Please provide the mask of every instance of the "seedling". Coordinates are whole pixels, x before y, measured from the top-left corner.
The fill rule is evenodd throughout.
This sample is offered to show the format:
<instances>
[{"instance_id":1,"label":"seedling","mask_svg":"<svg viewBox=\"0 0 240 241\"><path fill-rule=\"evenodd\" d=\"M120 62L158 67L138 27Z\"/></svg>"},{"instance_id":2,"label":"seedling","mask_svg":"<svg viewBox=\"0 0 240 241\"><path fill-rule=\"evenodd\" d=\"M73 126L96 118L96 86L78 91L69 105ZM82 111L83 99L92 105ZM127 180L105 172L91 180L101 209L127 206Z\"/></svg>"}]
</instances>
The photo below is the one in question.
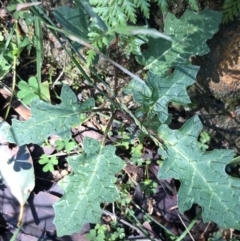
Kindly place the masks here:
<instances>
[{"instance_id":1,"label":"seedling","mask_svg":"<svg viewBox=\"0 0 240 241\"><path fill-rule=\"evenodd\" d=\"M49 83L47 82L42 83L40 87L36 78L36 77L33 76L28 79L28 84L26 81L22 80L18 83L18 86L20 90L18 91L17 96L19 98L23 101L24 104L29 104L31 103L33 99L41 99L47 102L50 102Z\"/></svg>"},{"instance_id":2,"label":"seedling","mask_svg":"<svg viewBox=\"0 0 240 241\"><path fill-rule=\"evenodd\" d=\"M47 171L53 172L54 170L54 166L57 165L58 165L58 158L57 160L56 156L48 157L47 155L43 154L40 159L39 162L39 164L44 165L43 170L45 172L49 172Z\"/></svg>"},{"instance_id":3,"label":"seedling","mask_svg":"<svg viewBox=\"0 0 240 241\"><path fill-rule=\"evenodd\" d=\"M142 165L143 161L142 156L143 152L142 154L143 150L143 144L141 143L137 143L136 145L131 148L131 160L134 164L138 165Z\"/></svg>"},{"instance_id":4,"label":"seedling","mask_svg":"<svg viewBox=\"0 0 240 241\"><path fill-rule=\"evenodd\" d=\"M64 139L62 140L57 140L55 141L56 147L57 150L59 151L65 149L66 152L69 153L70 153L73 148L74 150L74 147L78 144L74 141L69 140L71 141L69 141Z\"/></svg>"},{"instance_id":5,"label":"seedling","mask_svg":"<svg viewBox=\"0 0 240 241\"><path fill-rule=\"evenodd\" d=\"M208 132L204 131L200 133L200 137L198 143L198 147L202 150L204 151L208 149L209 147L209 145L208 145L210 141L211 138Z\"/></svg>"},{"instance_id":6,"label":"seedling","mask_svg":"<svg viewBox=\"0 0 240 241\"><path fill-rule=\"evenodd\" d=\"M151 179L147 179L142 182L140 184L141 191L145 193L146 195L150 195L155 193L156 189L158 186L158 184L152 180Z\"/></svg>"}]
</instances>

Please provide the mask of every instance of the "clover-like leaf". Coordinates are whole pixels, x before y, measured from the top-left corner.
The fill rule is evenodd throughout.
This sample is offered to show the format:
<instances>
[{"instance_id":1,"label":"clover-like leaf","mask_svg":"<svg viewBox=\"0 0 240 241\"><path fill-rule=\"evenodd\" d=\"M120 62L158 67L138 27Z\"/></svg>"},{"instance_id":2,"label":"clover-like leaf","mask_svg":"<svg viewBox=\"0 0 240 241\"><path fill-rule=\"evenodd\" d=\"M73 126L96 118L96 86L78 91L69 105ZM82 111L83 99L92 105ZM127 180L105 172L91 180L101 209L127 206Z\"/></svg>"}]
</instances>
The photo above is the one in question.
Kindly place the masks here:
<instances>
[{"instance_id":1,"label":"clover-like leaf","mask_svg":"<svg viewBox=\"0 0 240 241\"><path fill-rule=\"evenodd\" d=\"M88 98L85 102L81 103L78 102L77 98L73 92L68 86L64 85L61 92L61 98L62 102L58 105L53 105L49 104L37 99L32 101L31 105L32 115L30 119L26 121L22 122L14 119L12 123L12 132L14 135L15 140L18 145L33 143L41 145L46 138L54 134L58 135L64 139L71 139L71 133L70 128L83 122L82 118L80 114L90 110L94 107L95 103L93 98Z\"/></svg>"},{"instance_id":2,"label":"clover-like leaf","mask_svg":"<svg viewBox=\"0 0 240 241\"><path fill-rule=\"evenodd\" d=\"M30 104L33 99L38 99L40 98L45 101L50 102L49 84L47 81L42 83L41 82L40 90L39 87L38 82L36 78L36 77L33 76L28 79L28 83L25 81L21 80L18 85L19 89L20 89L17 94L17 97L21 99L24 104Z\"/></svg>"},{"instance_id":3,"label":"clover-like leaf","mask_svg":"<svg viewBox=\"0 0 240 241\"><path fill-rule=\"evenodd\" d=\"M232 228L240 230L240 204L239 199L240 191L240 179L229 176L225 171L225 167L232 159L235 153L231 150L216 150L205 152L198 147L197 137L202 129L202 125L198 117L196 115L186 122L180 130L172 130L166 125L161 125L159 129L159 135L164 142L165 150L165 159L162 167L159 172L159 177L162 179L174 178L180 180L181 184L178 194L178 208L181 213L191 208L191 206L195 203L202 207L202 215L204 222L216 222L222 229ZM164 153L163 150L159 150L159 153Z\"/></svg>"},{"instance_id":4,"label":"clover-like leaf","mask_svg":"<svg viewBox=\"0 0 240 241\"><path fill-rule=\"evenodd\" d=\"M144 68L150 70L156 74L165 77L170 67L173 67L185 65L189 65L190 63L189 57L193 55L203 55L209 52L209 48L206 43L206 40L211 38L218 30L218 27L221 22L222 13L206 9L197 14L191 10L187 10L181 18L182 19L177 19L173 14L169 13L167 14L165 23L164 32L167 36L173 37L173 42L170 42L161 38L158 39L150 38L148 44L148 49L136 58L139 63L145 66Z\"/></svg>"},{"instance_id":5,"label":"clover-like leaf","mask_svg":"<svg viewBox=\"0 0 240 241\"><path fill-rule=\"evenodd\" d=\"M138 111L138 115L141 116L145 115L146 113L151 120L155 115L158 115L159 121L163 124L168 118L168 103L171 101L176 102L182 104L186 104L191 103L187 93L186 88L194 83L199 67L195 66L190 66L188 67L177 67L173 74L167 78L161 77L150 72L149 72L147 80L143 85L135 80L131 81L126 90L128 93L131 92L133 93L134 100L142 105Z\"/></svg>"},{"instance_id":6,"label":"clover-like leaf","mask_svg":"<svg viewBox=\"0 0 240 241\"><path fill-rule=\"evenodd\" d=\"M59 236L71 234L75 232L79 232L85 223L95 223L99 222L102 212L99 204L106 202L114 202L119 196L117 189L114 183L115 179L114 175L122 169L124 165L123 161L115 155L115 147L109 145L104 147L96 140L85 137L83 142L84 152L83 154L70 157L67 159L73 170L73 174L64 178L59 184L64 189L64 196L53 206L56 214L54 220L57 230L57 235Z\"/></svg>"},{"instance_id":7,"label":"clover-like leaf","mask_svg":"<svg viewBox=\"0 0 240 241\"><path fill-rule=\"evenodd\" d=\"M47 171L53 172L54 170L54 165L57 165L58 164L58 160L56 156L48 157L47 155L43 154L39 160L39 164L44 165L43 170L45 172L49 172Z\"/></svg>"}]
</instances>

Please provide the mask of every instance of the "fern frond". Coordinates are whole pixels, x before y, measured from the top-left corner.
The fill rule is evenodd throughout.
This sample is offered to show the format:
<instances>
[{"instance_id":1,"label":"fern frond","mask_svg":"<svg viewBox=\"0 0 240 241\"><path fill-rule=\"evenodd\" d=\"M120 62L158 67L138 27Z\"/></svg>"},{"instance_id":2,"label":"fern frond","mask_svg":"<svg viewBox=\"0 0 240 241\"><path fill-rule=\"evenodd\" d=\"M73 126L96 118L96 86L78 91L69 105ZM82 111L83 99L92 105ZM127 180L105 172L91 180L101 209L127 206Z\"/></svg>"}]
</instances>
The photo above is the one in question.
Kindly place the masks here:
<instances>
[{"instance_id":1,"label":"fern frond","mask_svg":"<svg viewBox=\"0 0 240 241\"><path fill-rule=\"evenodd\" d=\"M124 11L129 19L132 23L136 23L136 6L133 2L132 4L132 1L126 0L124 0L122 6L123 11Z\"/></svg>"},{"instance_id":2,"label":"fern frond","mask_svg":"<svg viewBox=\"0 0 240 241\"><path fill-rule=\"evenodd\" d=\"M127 17L125 13L123 12L122 8L117 5L115 7L114 5L113 11L113 15L117 17L116 20L117 18L117 23L112 26L117 25L126 25L126 21Z\"/></svg>"},{"instance_id":3,"label":"fern frond","mask_svg":"<svg viewBox=\"0 0 240 241\"><path fill-rule=\"evenodd\" d=\"M150 5L148 1L146 0L134 0L135 5L143 12L144 16L144 17L149 18L150 12L149 14L149 9Z\"/></svg>"},{"instance_id":4,"label":"fern frond","mask_svg":"<svg viewBox=\"0 0 240 241\"><path fill-rule=\"evenodd\" d=\"M90 50L87 51L86 65L88 69L94 60L96 56L96 52L95 51L90 49Z\"/></svg>"},{"instance_id":5,"label":"fern frond","mask_svg":"<svg viewBox=\"0 0 240 241\"><path fill-rule=\"evenodd\" d=\"M90 0L90 4L94 6L100 7L103 6L107 6L109 1L105 0L100 1L98 0Z\"/></svg>"},{"instance_id":6,"label":"fern frond","mask_svg":"<svg viewBox=\"0 0 240 241\"><path fill-rule=\"evenodd\" d=\"M146 43L148 42L148 40L146 36L142 36L138 38L134 37L136 36L131 36L124 35L120 36L120 39L118 44L121 49L122 49L124 53L127 58L130 58L130 54L138 55L142 55L141 46Z\"/></svg>"},{"instance_id":7,"label":"fern frond","mask_svg":"<svg viewBox=\"0 0 240 241\"><path fill-rule=\"evenodd\" d=\"M163 14L166 14L168 10L168 4L167 0L155 0L155 3L156 1L159 7L160 7Z\"/></svg>"},{"instance_id":8,"label":"fern frond","mask_svg":"<svg viewBox=\"0 0 240 241\"><path fill-rule=\"evenodd\" d=\"M133 21L134 24L136 21L136 6L129 0L118 0L102 1L90 0L90 4L94 7L94 9L99 16L103 18L110 26L119 25L126 25L128 20L129 21Z\"/></svg>"},{"instance_id":9,"label":"fern frond","mask_svg":"<svg viewBox=\"0 0 240 241\"><path fill-rule=\"evenodd\" d=\"M240 9L240 0L226 0L224 1L223 10L223 17L222 22L225 23L232 21L234 18L235 17L239 15Z\"/></svg>"},{"instance_id":10,"label":"fern frond","mask_svg":"<svg viewBox=\"0 0 240 241\"><path fill-rule=\"evenodd\" d=\"M199 9L197 2L197 0L188 0L190 6L196 11L200 10Z\"/></svg>"},{"instance_id":11,"label":"fern frond","mask_svg":"<svg viewBox=\"0 0 240 241\"><path fill-rule=\"evenodd\" d=\"M91 43L94 47L95 49L100 50L109 45L111 37L112 36L106 35L105 34L105 33L95 25L92 25L89 29L88 38ZM96 52L92 50L88 50L87 53L86 62L88 68L92 63L96 56ZM109 36L109 40L108 38Z\"/></svg>"}]
</instances>

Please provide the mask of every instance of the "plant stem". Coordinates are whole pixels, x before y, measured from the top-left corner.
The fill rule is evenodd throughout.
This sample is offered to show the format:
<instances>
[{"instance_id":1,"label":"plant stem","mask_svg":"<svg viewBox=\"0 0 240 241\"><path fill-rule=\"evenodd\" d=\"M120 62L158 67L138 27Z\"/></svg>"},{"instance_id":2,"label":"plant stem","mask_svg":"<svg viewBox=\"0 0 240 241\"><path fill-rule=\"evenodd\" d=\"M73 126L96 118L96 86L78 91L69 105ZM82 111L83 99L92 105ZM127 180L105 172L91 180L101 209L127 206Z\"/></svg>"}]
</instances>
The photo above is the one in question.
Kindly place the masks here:
<instances>
[{"instance_id":1,"label":"plant stem","mask_svg":"<svg viewBox=\"0 0 240 241\"><path fill-rule=\"evenodd\" d=\"M181 236L176 239L176 241L181 241L189 232L198 220L202 213L202 210L200 210L194 218L189 225L181 235Z\"/></svg>"},{"instance_id":2,"label":"plant stem","mask_svg":"<svg viewBox=\"0 0 240 241\"><path fill-rule=\"evenodd\" d=\"M13 62L13 68L12 66L13 71L12 86L12 94L10 98L9 104L6 111L4 119L5 119L5 121L8 116L11 106L11 104L13 100L15 90L16 82L16 71L17 57L18 56L14 55Z\"/></svg>"},{"instance_id":3,"label":"plant stem","mask_svg":"<svg viewBox=\"0 0 240 241\"><path fill-rule=\"evenodd\" d=\"M112 124L114 119L115 119L116 113L114 112L108 122L104 135L102 142L102 145L104 145L107 138L108 133Z\"/></svg>"}]
</instances>

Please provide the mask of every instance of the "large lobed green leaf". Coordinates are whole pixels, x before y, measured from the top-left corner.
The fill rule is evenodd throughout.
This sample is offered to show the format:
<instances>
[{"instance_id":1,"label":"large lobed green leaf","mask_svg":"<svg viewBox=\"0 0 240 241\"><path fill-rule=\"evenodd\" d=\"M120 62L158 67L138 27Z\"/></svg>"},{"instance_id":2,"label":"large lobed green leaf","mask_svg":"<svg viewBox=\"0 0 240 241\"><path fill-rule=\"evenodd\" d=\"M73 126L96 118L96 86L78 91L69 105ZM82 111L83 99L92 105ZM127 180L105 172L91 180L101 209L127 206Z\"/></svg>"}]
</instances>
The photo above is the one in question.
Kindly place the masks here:
<instances>
[{"instance_id":1,"label":"large lobed green leaf","mask_svg":"<svg viewBox=\"0 0 240 241\"><path fill-rule=\"evenodd\" d=\"M193 55L203 55L208 53L209 49L206 43L206 40L211 38L218 30L218 27L221 22L222 13L206 9L197 14L191 10L187 10L181 18L182 19L177 19L173 14L169 13L167 14L165 22L164 33L169 36L173 38L173 42L165 41L167 40L161 38L157 39L151 38L148 43L148 49L143 52L142 55L136 57L137 61L141 64L145 66L144 68L150 70L156 74L165 77L170 67L173 67L185 65L189 65L190 63L189 57Z\"/></svg>"},{"instance_id":2,"label":"large lobed green leaf","mask_svg":"<svg viewBox=\"0 0 240 241\"><path fill-rule=\"evenodd\" d=\"M64 195L58 202L54 204L54 208L56 215L54 220L57 230L57 235L60 236L79 232L85 223L95 223L99 222L102 212L99 204L106 202L114 202L119 196L117 189L114 183L115 179L114 175L122 169L123 169L124 165L123 161L115 155L115 146L103 146L96 140L85 137L83 143L84 153L80 155L69 157L68 161L73 170L73 174L64 178L59 184L64 189Z\"/></svg>"},{"instance_id":3,"label":"large lobed green leaf","mask_svg":"<svg viewBox=\"0 0 240 241\"><path fill-rule=\"evenodd\" d=\"M63 85L61 93L61 98L62 102L58 105L53 105L49 104L37 99L32 101L31 105L32 115L30 119L22 122L14 119L12 123L12 128L11 130L14 136L16 144L20 146L24 144L34 143L40 145L50 136L54 134L58 135L64 139L71 139L71 133L70 128L77 125L81 123L81 113L91 110L94 106L95 102L93 98L88 99L82 103L78 102L76 95L73 92L67 85Z\"/></svg>"},{"instance_id":4,"label":"large lobed green leaf","mask_svg":"<svg viewBox=\"0 0 240 241\"><path fill-rule=\"evenodd\" d=\"M164 142L165 150L159 149L159 153L163 155L165 158L163 165L159 172L159 178L163 179L174 178L180 180L181 184L178 194L178 203L179 211L183 213L185 211L191 208L192 204L195 203L199 204L203 210L202 215L204 222L215 222L222 228L234 228L240 230L240 204L239 199L240 191L240 179L232 177L226 174L225 167L232 159L235 153L231 150L215 150L207 152L204 152L198 148L197 139L199 134L202 129L202 125L198 117L196 116L188 120L180 130L172 130L166 125L162 125L159 129L159 135Z\"/></svg>"},{"instance_id":5,"label":"large lobed green leaf","mask_svg":"<svg viewBox=\"0 0 240 241\"><path fill-rule=\"evenodd\" d=\"M148 77L146 82L142 84L134 80L130 82L130 83L126 89L126 92L130 92L133 93L134 100L140 104L141 104L141 108L138 111L138 115L141 116L147 114L148 118L152 119L154 115L158 116L160 122L163 123L168 119L168 103L171 101L176 102L182 104L187 104L191 102L187 93L186 88L194 83L199 67L195 66L189 66L187 67L177 67L173 74L169 78L160 77L150 72L148 73Z\"/></svg>"}]
</instances>

